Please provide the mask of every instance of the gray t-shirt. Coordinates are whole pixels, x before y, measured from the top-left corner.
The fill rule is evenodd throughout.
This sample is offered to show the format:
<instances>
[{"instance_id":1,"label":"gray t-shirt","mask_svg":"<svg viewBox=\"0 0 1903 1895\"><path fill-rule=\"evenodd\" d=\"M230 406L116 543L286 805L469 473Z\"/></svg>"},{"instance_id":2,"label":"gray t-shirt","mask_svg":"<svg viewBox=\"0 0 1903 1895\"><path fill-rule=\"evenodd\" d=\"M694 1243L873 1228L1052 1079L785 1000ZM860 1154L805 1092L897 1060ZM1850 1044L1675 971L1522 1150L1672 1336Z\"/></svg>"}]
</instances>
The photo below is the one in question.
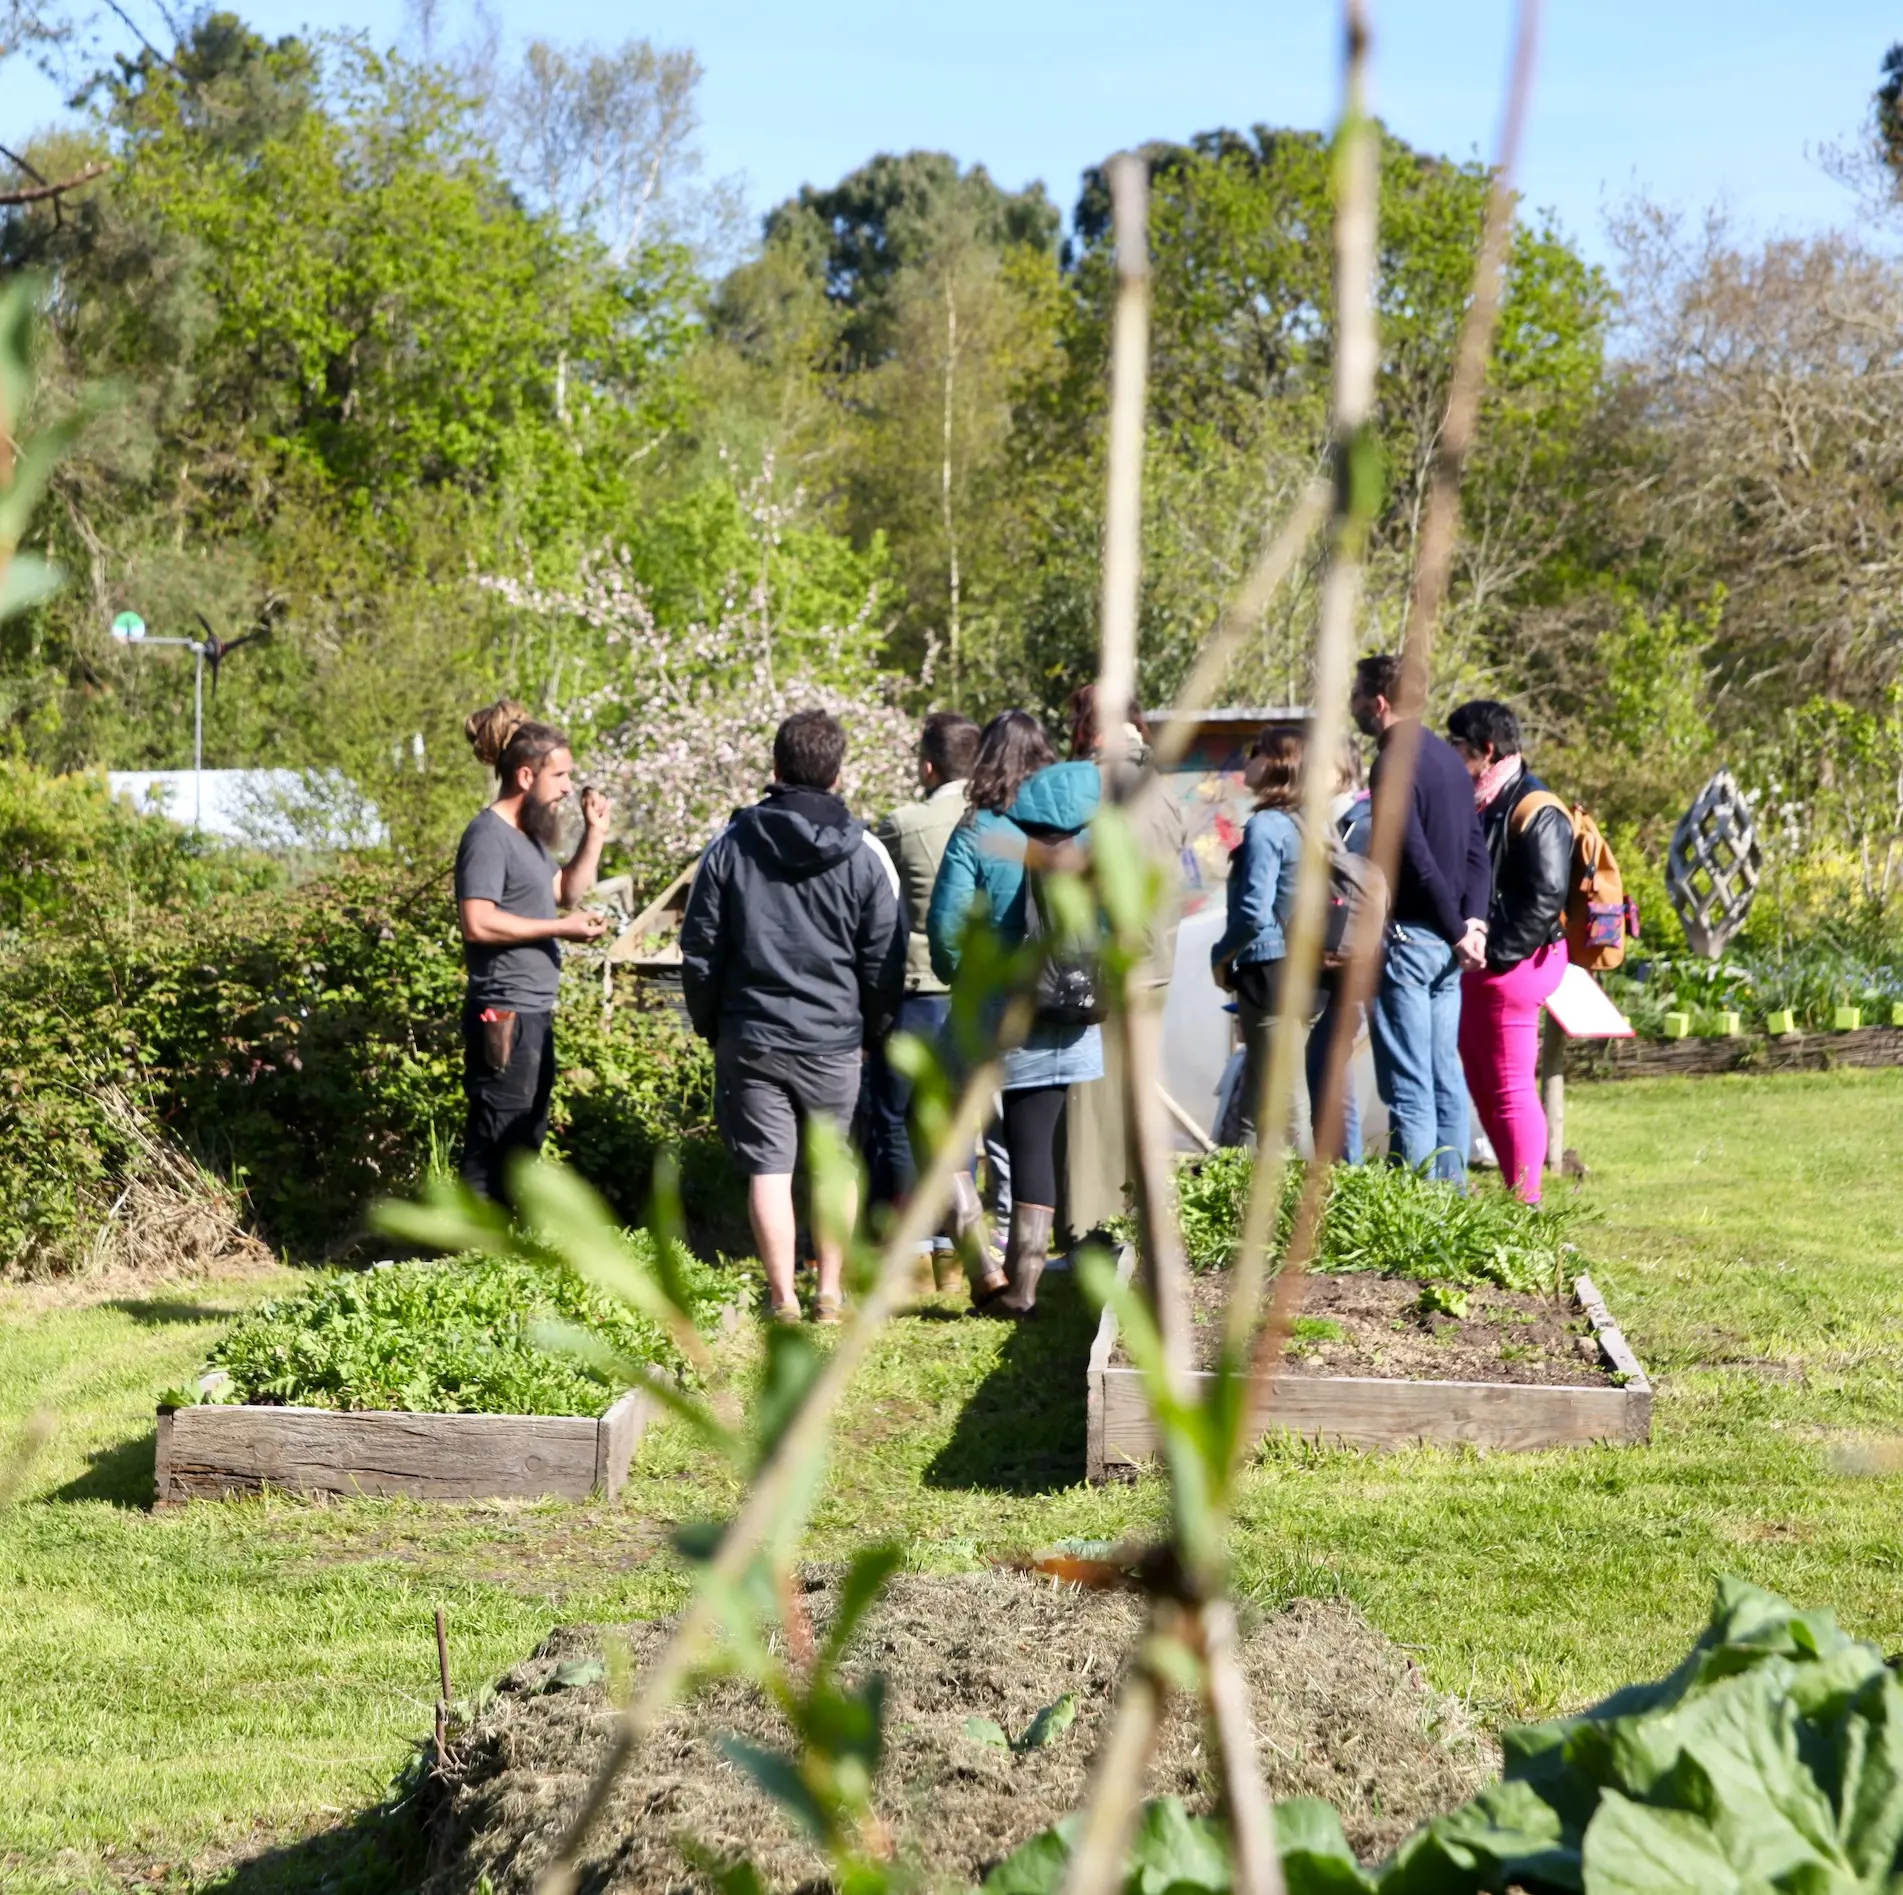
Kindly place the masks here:
<instances>
[{"instance_id":1,"label":"gray t-shirt","mask_svg":"<svg viewBox=\"0 0 1903 1895\"><path fill-rule=\"evenodd\" d=\"M457 900L491 900L505 913L521 918L553 920L558 914L553 881L558 867L552 855L539 843L485 807L466 828L459 847L454 877ZM533 1013L553 1011L558 997L560 952L558 943L550 939L509 945L465 944L469 999L475 1003Z\"/></svg>"}]
</instances>

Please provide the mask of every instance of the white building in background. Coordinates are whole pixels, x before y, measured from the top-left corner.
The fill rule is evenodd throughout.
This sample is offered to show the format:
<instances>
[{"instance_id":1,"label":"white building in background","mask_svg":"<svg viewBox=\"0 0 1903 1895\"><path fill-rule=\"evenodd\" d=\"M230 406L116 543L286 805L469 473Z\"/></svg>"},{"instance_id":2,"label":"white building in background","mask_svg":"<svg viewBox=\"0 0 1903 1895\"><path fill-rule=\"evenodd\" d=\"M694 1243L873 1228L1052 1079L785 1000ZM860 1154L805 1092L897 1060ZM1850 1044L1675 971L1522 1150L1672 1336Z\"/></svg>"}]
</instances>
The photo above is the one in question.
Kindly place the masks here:
<instances>
[{"instance_id":1,"label":"white building in background","mask_svg":"<svg viewBox=\"0 0 1903 1895\"><path fill-rule=\"evenodd\" d=\"M379 846L389 838L377 807L342 773L273 769L110 771L110 790L146 813L160 814L206 835L271 851L352 849Z\"/></svg>"}]
</instances>

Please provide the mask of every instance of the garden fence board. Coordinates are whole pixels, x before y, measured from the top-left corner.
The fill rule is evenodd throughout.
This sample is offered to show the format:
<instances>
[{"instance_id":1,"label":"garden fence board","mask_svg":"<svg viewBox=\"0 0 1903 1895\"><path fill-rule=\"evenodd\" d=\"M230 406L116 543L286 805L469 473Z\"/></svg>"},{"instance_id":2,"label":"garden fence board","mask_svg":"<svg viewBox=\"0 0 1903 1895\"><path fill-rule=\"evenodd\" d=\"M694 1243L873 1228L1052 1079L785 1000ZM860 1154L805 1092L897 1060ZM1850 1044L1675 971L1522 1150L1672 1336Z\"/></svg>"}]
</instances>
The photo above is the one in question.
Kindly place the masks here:
<instances>
[{"instance_id":1,"label":"garden fence board","mask_svg":"<svg viewBox=\"0 0 1903 1895\"><path fill-rule=\"evenodd\" d=\"M612 1496L624 1486L633 1453L655 1409L645 1390L626 1393L598 1418L468 1414L416 1414L217 1404L159 1410L157 1436L157 1505L258 1492L263 1489L440 1500Z\"/></svg>"}]
</instances>

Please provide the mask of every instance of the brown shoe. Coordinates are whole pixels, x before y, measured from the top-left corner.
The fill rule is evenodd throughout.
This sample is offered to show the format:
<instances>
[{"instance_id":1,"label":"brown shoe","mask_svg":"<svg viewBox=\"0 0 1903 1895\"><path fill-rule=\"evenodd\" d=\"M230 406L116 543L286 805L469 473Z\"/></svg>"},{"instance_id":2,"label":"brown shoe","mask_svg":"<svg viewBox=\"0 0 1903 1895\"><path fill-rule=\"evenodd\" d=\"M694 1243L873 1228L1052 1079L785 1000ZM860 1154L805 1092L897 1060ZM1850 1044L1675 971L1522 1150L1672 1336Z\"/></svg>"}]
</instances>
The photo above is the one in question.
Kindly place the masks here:
<instances>
[{"instance_id":1,"label":"brown shoe","mask_svg":"<svg viewBox=\"0 0 1903 1895\"><path fill-rule=\"evenodd\" d=\"M838 1326L843 1320L842 1300L836 1296L820 1293L815 1295L812 1307L811 1321L818 1326Z\"/></svg>"}]
</instances>

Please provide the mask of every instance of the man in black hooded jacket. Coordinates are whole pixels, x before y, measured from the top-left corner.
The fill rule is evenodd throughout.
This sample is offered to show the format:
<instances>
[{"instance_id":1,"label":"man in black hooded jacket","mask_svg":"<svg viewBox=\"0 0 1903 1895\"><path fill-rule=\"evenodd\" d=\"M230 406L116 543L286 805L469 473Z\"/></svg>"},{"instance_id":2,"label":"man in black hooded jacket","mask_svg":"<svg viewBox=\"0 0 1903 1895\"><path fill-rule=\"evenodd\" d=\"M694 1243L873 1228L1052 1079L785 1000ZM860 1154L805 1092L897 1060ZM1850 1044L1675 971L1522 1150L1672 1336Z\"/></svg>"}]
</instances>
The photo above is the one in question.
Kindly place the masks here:
<instances>
[{"instance_id":1,"label":"man in black hooded jacket","mask_svg":"<svg viewBox=\"0 0 1903 1895\"><path fill-rule=\"evenodd\" d=\"M748 1177L750 1216L775 1318L796 1321L794 1177L803 1122L823 1115L847 1132L860 1087L862 1049L883 1030L903 991L907 936L898 905L896 872L885 849L834 793L845 751L845 734L831 715L817 710L797 712L782 723L774 740L774 779L761 803L739 810L704 855L689 894L681 930L685 1000L693 1027L715 1048L716 1119L736 1166ZM838 1321L843 1253L836 1236L817 1231L819 1276L815 1321Z\"/></svg>"}]
</instances>

